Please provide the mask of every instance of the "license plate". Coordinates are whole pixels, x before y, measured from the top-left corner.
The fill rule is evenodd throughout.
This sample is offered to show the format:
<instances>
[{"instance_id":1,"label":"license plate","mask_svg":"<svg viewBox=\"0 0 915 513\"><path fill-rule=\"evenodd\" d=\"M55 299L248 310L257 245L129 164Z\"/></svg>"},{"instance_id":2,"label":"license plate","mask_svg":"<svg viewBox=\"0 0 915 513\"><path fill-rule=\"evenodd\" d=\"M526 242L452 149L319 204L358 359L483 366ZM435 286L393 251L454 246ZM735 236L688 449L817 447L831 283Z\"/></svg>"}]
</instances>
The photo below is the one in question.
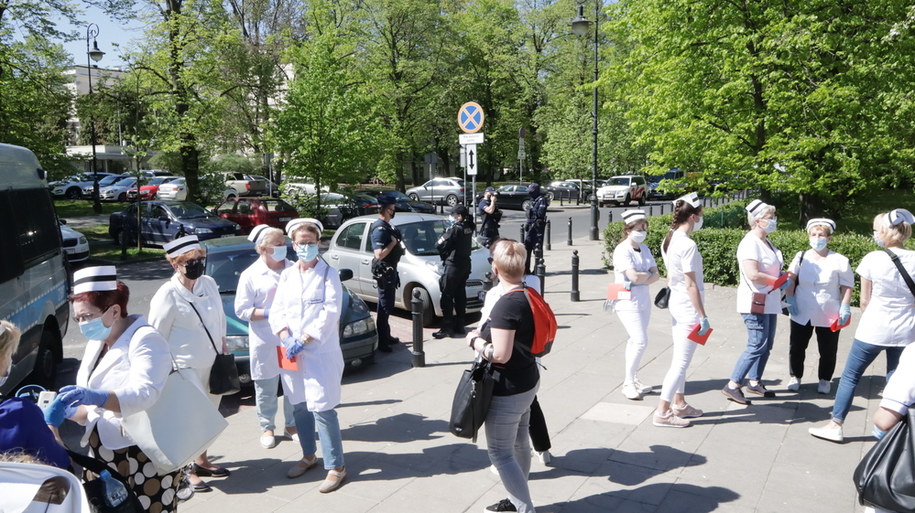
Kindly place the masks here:
<instances>
[{"instance_id":1,"label":"license plate","mask_svg":"<svg viewBox=\"0 0 915 513\"><path fill-rule=\"evenodd\" d=\"M291 217L282 217L278 219L280 220L278 221L283 222L287 222L291 220Z\"/></svg>"}]
</instances>

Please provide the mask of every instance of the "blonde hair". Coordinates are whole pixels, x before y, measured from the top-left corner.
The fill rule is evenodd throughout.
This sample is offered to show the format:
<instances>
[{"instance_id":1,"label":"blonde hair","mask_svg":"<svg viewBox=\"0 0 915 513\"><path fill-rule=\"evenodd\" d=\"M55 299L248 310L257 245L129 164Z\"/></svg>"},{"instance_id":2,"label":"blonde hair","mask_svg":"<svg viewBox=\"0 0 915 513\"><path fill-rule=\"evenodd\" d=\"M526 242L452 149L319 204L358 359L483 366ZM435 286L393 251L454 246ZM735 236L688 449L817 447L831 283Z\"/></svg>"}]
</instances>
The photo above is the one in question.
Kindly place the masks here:
<instances>
[{"instance_id":1,"label":"blonde hair","mask_svg":"<svg viewBox=\"0 0 915 513\"><path fill-rule=\"evenodd\" d=\"M901 222L896 225L890 225L889 220L889 213L881 213L874 217L874 225L878 228L875 230L886 245L902 245L912 236L912 228L910 224L906 222Z\"/></svg>"},{"instance_id":2,"label":"blonde hair","mask_svg":"<svg viewBox=\"0 0 915 513\"><path fill-rule=\"evenodd\" d=\"M8 321L2 320L0 323L0 346L0 362L4 361L6 356L10 356L18 344L20 338L21 332L15 325Z\"/></svg>"},{"instance_id":3,"label":"blonde hair","mask_svg":"<svg viewBox=\"0 0 915 513\"><path fill-rule=\"evenodd\" d=\"M747 215L748 223L751 229L755 226L755 221L760 220L765 216L769 214L774 214L776 210L775 206L766 204L758 213L758 215L748 212Z\"/></svg>"},{"instance_id":4,"label":"blonde hair","mask_svg":"<svg viewBox=\"0 0 915 513\"><path fill-rule=\"evenodd\" d=\"M188 261L203 258L206 256L206 252L201 248L197 248L182 254L175 257L166 257L168 262L174 265L184 265Z\"/></svg>"},{"instance_id":5,"label":"blonde hair","mask_svg":"<svg viewBox=\"0 0 915 513\"><path fill-rule=\"evenodd\" d=\"M302 231L307 231L313 233L318 241L320 241L321 233L317 226L315 224L308 222L304 222L295 227L290 235L290 239L294 241L297 234Z\"/></svg>"},{"instance_id":6,"label":"blonde hair","mask_svg":"<svg viewBox=\"0 0 915 513\"><path fill-rule=\"evenodd\" d=\"M526 255L526 250L524 245L518 242L507 240L500 240L492 252L493 266L497 268L500 275L512 281L519 281L523 279L525 267Z\"/></svg>"},{"instance_id":7,"label":"blonde hair","mask_svg":"<svg viewBox=\"0 0 915 513\"><path fill-rule=\"evenodd\" d=\"M831 237L833 234L832 229L828 225L822 224L817 224L810 227L807 231L808 235L813 235L813 232L820 231L824 232L826 237Z\"/></svg>"},{"instance_id":8,"label":"blonde hair","mask_svg":"<svg viewBox=\"0 0 915 513\"><path fill-rule=\"evenodd\" d=\"M285 236L283 231L278 228L271 227L264 230L264 232L260 235L259 240L255 248L257 253L263 255L267 247L278 246L284 244Z\"/></svg>"}]
</instances>

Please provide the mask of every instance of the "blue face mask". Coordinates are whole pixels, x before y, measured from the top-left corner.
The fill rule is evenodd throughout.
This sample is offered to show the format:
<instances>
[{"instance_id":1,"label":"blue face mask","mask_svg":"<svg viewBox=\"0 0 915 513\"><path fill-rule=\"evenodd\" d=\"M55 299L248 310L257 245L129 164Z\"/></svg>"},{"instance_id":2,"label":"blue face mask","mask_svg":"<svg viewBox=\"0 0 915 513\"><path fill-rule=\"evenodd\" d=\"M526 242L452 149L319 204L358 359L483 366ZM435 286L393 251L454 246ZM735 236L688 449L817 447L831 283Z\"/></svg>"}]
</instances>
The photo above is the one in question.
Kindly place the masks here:
<instances>
[{"instance_id":1,"label":"blue face mask","mask_svg":"<svg viewBox=\"0 0 915 513\"><path fill-rule=\"evenodd\" d=\"M810 237L809 239L810 247L816 251L822 251L827 245L828 239L824 237Z\"/></svg>"},{"instance_id":2,"label":"blue face mask","mask_svg":"<svg viewBox=\"0 0 915 513\"><path fill-rule=\"evenodd\" d=\"M100 316L93 319L79 323L79 327L82 334L89 340L103 340L107 339L111 331L111 327L106 327L102 321L101 316Z\"/></svg>"},{"instance_id":3,"label":"blue face mask","mask_svg":"<svg viewBox=\"0 0 915 513\"><path fill-rule=\"evenodd\" d=\"M310 262L314 260L318 255L318 246L315 242L311 244L305 244L297 247L296 252L299 259L305 262Z\"/></svg>"},{"instance_id":4,"label":"blue face mask","mask_svg":"<svg viewBox=\"0 0 915 513\"><path fill-rule=\"evenodd\" d=\"M873 237L874 241L880 248L884 248L885 247L885 243L879 238L878 233L879 232L874 231L873 233Z\"/></svg>"},{"instance_id":5,"label":"blue face mask","mask_svg":"<svg viewBox=\"0 0 915 513\"><path fill-rule=\"evenodd\" d=\"M279 262L285 259L287 254L287 250L286 246L275 246L270 254L270 255L273 260Z\"/></svg>"}]
</instances>

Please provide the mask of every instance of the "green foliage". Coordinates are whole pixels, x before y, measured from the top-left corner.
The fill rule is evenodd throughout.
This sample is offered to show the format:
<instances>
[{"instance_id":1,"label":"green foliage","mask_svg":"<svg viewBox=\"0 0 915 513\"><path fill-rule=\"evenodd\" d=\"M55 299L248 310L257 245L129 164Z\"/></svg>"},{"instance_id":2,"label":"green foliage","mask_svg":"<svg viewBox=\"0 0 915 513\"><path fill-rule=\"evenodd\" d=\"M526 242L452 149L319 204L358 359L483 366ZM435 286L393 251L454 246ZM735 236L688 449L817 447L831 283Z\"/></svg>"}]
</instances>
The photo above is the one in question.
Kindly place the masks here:
<instances>
[{"instance_id":1,"label":"green foliage","mask_svg":"<svg viewBox=\"0 0 915 513\"><path fill-rule=\"evenodd\" d=\"M321 220L325 219L328 213L328 209L324 206L320 205L318 195L310 194L298 194L294 195L287 195L284 199L298 211L300 217L309 217Z\"/></svg>"}]
</instances>

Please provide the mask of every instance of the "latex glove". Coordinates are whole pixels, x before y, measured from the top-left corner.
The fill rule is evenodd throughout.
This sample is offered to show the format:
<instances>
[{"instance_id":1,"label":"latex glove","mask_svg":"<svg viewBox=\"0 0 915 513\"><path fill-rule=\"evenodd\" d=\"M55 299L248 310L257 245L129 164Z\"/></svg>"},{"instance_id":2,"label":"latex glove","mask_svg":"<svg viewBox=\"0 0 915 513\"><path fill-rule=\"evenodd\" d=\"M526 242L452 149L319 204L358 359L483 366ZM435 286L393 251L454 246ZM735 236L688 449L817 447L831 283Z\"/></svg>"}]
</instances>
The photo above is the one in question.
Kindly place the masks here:
<instances>
[{"instance_id":1,"label":"latex glove","mask_svg":"<svg viewBox=\"0 0 915 513\"><path fill-rule=\"evenodd\" d=\"M102 390L91 389L83 387L70 385L60 389L60 394L54 401L61 401L69 406L74 407L81 405L86 405L103 406L108 399L109 395L108 391Z\"/></svg>"},{"instance_id":2,"label":"latex glove","mask_svg":"<svg viewBox=\"0 0 915 513\"><path fill-rule=\"evenodd\" d=\"M43 410L45 422L46 424L58 427L62 424L65 419L75 415L77 408L61 400L62 395L58 395L52 403Z\"/></svg>"},{"instance_id":3,"label":"latex glove","mask_svg":"<svg viewBox=\"0 0 915 513\"><path fill-rule=\"evenodd\" d=\"M884 431L879 428L875 425L872 428L872 436L873 436L878 440L882 439L886 434L886 431Z\"/></svg>"},{"instance_id":4,"label":"latex glove","mask_svg":"<svg viewBox=\"0 0 915 513\"><path fill-rule=\"evenodd\" d=\"M787 309L790 316L798 316L799 312L797 304L797 300L796 296L786 296Z\"/></svg>"},{"instance_id":5,"label":"latex glove","mask_svg":"<svg viewBox=\"0 0 915 513\"><path fill-rule=\"evenodd\" d=\"M624 288L624 289L628 291L631 290L632 286L632 282L626 277L623 282Z\"/></svg>"},{"instance_id":6,"label":"latex glove","mask_svg":"<svg viewBox=\"0 0 915 513\"><path fill-rule=\"evenodd\" d=\"M782 291L786 289L790 286L792 282L792 278L789 276L786 280L779 288Z\"/></svg>"},{"instance_id":7,"label":"latex glove","mask_svg":"<svg viewBox=\"0 0 915 513\"><path fill-rule=\"evenodd\" d=\"M700 320L700 328L698 332L699 335L705 335L711 328L710 323L708 317L702 317Z\"/></svg>"},{"instance_id":8,"label":"latex glove","mask_svg":"<svg viewBox=\"0 0 915 513\"><path fill-rule=\"evenodd\" d=\"M269 317L270 307L267 307L263 308L263 314L262 314L264 319L269 319Z\"/></svg>"},{"instance_id":9,"label":"latex glove","mask_svg":"<svg viewBox=\"0 0 915 513\"><path fill-rule=\"evenodd\" d=\"M283 341L283 345L286 350L286 359L294 359L297 354L301 353L304 349L304 344L297 338L290 336L285 337Z\"/></svg>"},{"instance_id":10,"label":"latex glove","mask_svg":"<svg viewBox=\"0 0 915 513\"><path fill-rule=\"evenodd\" d=\"M844 325L849 321L851 313L850 305L846 304L841 304L839 312L839 325Z\"/></svg>"},{"instance_id":11,"label":"latex glove","mask_svg":"<svg viewBox=\"0 0 915 513\"><path fill-rule=\"evenodd\" d=\"M612 311L614 307L614 305L616 301L614 300L605 300L603 304L603 311L607 312L608 311Z\"/></svg>"}]
</instances>

